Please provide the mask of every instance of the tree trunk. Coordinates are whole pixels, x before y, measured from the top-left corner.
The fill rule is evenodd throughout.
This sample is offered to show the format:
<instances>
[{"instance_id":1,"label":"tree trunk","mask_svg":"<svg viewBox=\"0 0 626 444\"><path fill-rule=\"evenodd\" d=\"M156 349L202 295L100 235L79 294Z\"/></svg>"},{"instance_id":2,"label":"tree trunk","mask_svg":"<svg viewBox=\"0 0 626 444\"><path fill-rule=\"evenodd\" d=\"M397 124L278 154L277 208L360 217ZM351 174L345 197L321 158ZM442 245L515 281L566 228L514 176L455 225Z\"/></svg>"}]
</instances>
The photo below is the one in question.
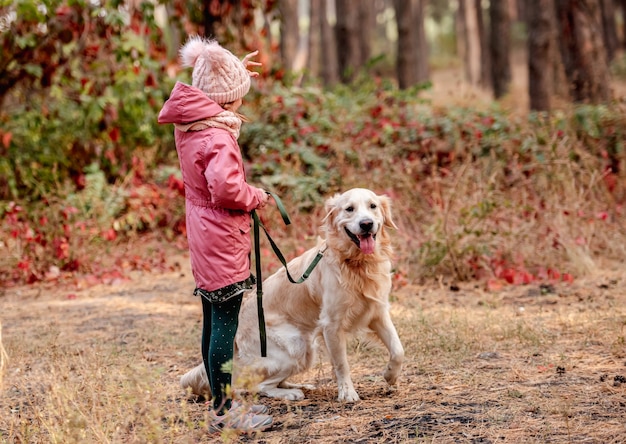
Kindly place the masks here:
<instances>
[{"instance_id":1,"label":"tree trunk","mask_svg":"<svg viewBox=\"0 0 626 444\"><path fill-rule=\"evenodd\" d=\"M490 15L490 45L493 89L495 98L499 99L508 93L510 87L511 77L510 49L511 29L510 12L508 0L491 0L489 9Z\"/></svg>"},{"instance_id":2,"label":"tree trunk","mask_svg":"<svg viewBox=\"0 0 626 444\"><path fill-rule=\"evenodd\" d=\"M278 8L280 15L280 40L281 62L284 69L291 72L294 68L296 59L298 52L299 38L300 36L298 22L298 0L278 0Z\"/></svg>"},{"instance_id":3,"label":"tree trunk","mask_svg":"<svg viewBox=\"0 0 626 444\"><path fill-rule=\"evenodd\" d=\"M530 5L534 4L534 2L526 0L514 0L514 4L515 18L520 21L527 22L531 13L529 4Z\"/></svg>"},{"instance_id":4,"label":"tree trunk","mask_svg":"<svg viewBox=\"0 0 626 444\"><path fill-rule=\"evenodd\" d=\"M429 76L428 57L428 50L425 36L423 18L424 20L424 1L420 0L395 0L394 4L398 33L396 68L399 88L404 89L428 80Z\"/></svg>"},{"instance_id":5,"label":"tree trunk","mask_svg":"<svg viewBox=\"0 0 626 444\"><path fill-rule=\"evenodd\" d=\"M457 33L457 48L464 65L466 80L473 85L478 85L480 81L480 75L481 69L480 64L481 60L480 39L478 31L476 9L473 3L470 4L465 1L460 1L456 17Z\"/></svg>"},{"instance_id":6,"label":"tree trunk","mask_svg":"<svg viewBox=\"0 0 626 444\"><path fill-rule=\"evenodd\" d=\"M626 49L626 0L618 0L621 7L622 18L621 23L622 21L622 40L621 44L622 48Z\"/></svg>"},{"instance_id":7,"label":"tree trunk","mask_svg":"<svg viewBox=\"0 0 626 444\"><path fill-rule=\"evenodd\" d=\"M241 3L241 0L202 0L202 22L205 37L218 40L223 44L228 42L236 41L240 46L246 47L245 34L246 27L244 23L251 12L251 9L245 9ZM230 28L237 30L237 35L227 33Z\"/></svg>"},{"instance_id":8,"label":"tree trunk","mask_svg":"<svg viewBox=\"0 0 626 444\"><path fill-rule=\"evenodd\" d=\"M429 53L429 47L425 27L425 18L426 16L425 11L428 1L429 0L414 0L415 3L414 8L414 19L416 31L416 37L418 41L418 82L422 83L427 82L430 78Z\"/></svg>"},{"instance_id":9,"label":"tree trunk","mask_svg":"<svg viewBox=\"0 0 626 444\"><path fill-rule=\"evenodd\" d=\"M314 78L321 77L322 52L321 37L321 15L320 1L326 1L324 0L310 0L309 7L309 14L310 20L308 36L308 51L307 70L310 76Z\"/></svg>"},{"instance_id":10,"label":"tree trunk","mask_svg":"<svg viewBox=\"0 0 626 444\"><path fill-rule=\"evenodd\" d=\"M614 0L600 0L601 19L603 31L603 39L606 50L607 62L611 62L614 58L619 45L617 33L616 16L616 10Z\"/></svg>"},{"instance_id":11,"label":"tree trunk","mask_svg":"<svg viewBox=\"0 0 626 444\"><path fill-rule=\"evenodd\" d=\"M528 82L529 88L530 109L538 111L549 111L551 107L550 100L552 93L552 72L549 68L554 62L551 58L551 47L553 27L554 0L530 0L528 6L528 66L529 78Z\"/></svg>"},{"instance_id":12,"label":"tree trunk","mask_svg":"<svg viewBox=\"0 0 626 444\"><path fill-rule=\"evenodd\" d=\"M372 49L372 36L376 27L375 6L374 2L368 1L358 1L358 26L357 26L359 45L359 55L358 66L365 66L371 57Z\"/></svg>"},{"instance_id":13,"label":"tree trunk","mask_svg":"<svg viewBox=\"0 0 626 444\"><path fill-rule=\"evenodd\" d=\"M482 0L474 0L477 18L477 27L479 36L481 59L480 63L481 67L480 74L480 78L479 82L481 86L488 87L492 85L491 58L491 53L489 49L489 44L490 40L488 30L486 29L482 5Z\"/></svg>"},{"instance_id":14,"label":"tree trunk","mask_svg":"<svg viewBox=\"0 0 626 444\"><path fill-rule=\"evenodd\" d=\"M611 97L609 86L610 79L606 54L603 44L600 12L597 0L556 0L557 20L561 37L559 41L564 66L569 85L572 99L576 102L584 102L599 103L608 101Z\"/></svg>"},{"instance_id":15,"label":"tree trunk","mask_svg":"<svg viewBox=\"0 0 626 444\"><path fill-rule=\"evenodd\" d=\"M328 2L331 0L310 0L314 3L318 4L320 10L319 14L320 18L321 50L322 63L321 72L323 82L326 87L331 87L340 82L339 73L337 47L335 37L333 30L328 21Z\"/></svg>"},{"instance_id":16,"label":"tree trunk","mask_svg":"<svg viewBox=\"0 0 626 444\"><path fill-rule=\"evenodd\" d=\"M417 83L418 82L417 69L418 62L417 57L418 52L417 41L413 33L412 4L411 0L395 0L394 4L397 23L398 35L397 57L396 64L398 83L400 89L405 89Z\"/></svg>"},{"instance_id":17,"label":"tree trunk","mask_svg":"<svg viewBox=\"0 0 626 444\"><path fill-rule=\"evenodd\" d=\"M354 7L354 3L349 0L335 0L336 16L336 23L335 27L339 72L342 82L347 83L351 82L354 78L356 73L360 67L360 48L359 37L357 29L358 25L358 9Z\"/></svg>"},{"instance_id":18,"label":"tree trunk","mask_svg":"<svg viewBox=\"0 0 626 444\"><path fill-rule=\"evenodd\" d=\"M218 34L218 30L217 28L221 21L221 2L216 4L210 0L204 0L202 7L203 17L204 35L208 38L216 38Z\"/></svg>"}]
</instances>

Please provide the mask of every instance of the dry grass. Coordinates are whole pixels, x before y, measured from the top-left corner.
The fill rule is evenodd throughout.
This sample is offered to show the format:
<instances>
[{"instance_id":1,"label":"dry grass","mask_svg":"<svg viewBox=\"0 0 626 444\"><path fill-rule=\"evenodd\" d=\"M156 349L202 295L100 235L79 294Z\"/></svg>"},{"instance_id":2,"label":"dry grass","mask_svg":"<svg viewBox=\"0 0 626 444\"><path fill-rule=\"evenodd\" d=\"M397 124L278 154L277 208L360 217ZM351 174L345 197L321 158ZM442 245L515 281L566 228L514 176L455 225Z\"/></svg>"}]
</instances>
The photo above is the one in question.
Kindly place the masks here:
<instances>
[{"instance_id":1,"label":"dry grass","mask_svg":"<svg viewBox=\"0 0 626 444\"><path fill-rule=\"evenodd\" d=\"M2 338L2 324L0 321L0 390L2 389L3 385L3 380L5 369L5 368L8 364L8 356L4 348Z\"/></svg>"},{"instance_id":2,"label":"dry grass","mask_svg":"<svg viewBox=\"0 0 626 444\"><path fill-rule=\"evenodd\" d=\"M626 275L614 272L595 276L567 285L510 287L499 293L489 293L469 284L456 291L434 285L406 287L393 293L393 316L407 352L407 360L399 386L391 391L381 377L386 355L377 344L354 342L349 348L355 386L363 400L355 404L339 404L328 361L323 359L299 380L318 385L303 402L268 401L277 425L260 436L220 437L226 441L285 443L388 442L618 443L626 440L625 407L626 373ZM9 357L0 404L0 442L15 443L160 443L218 442L220 438L206 433L205 406L178 389L178 377L198 361L201 311L198 301L190 295L191 276L186 266L177 274L151 276L115 287L100 287L73 293L60 289L15 289L0 298L5 346Z\"/></svg>"},{"instance_id":3,"label":"dry grass","mask_svg":"<svg viewBox=\"0 0 626 444\"><path fill-rule=\"evenodd\" d=\"M447 178L435 175L420 178L418 191L409 174L394 174L395 189L399 191L393 200L400 241L398 251L399 267L406 267L406 273L416 284L440 275L460 281L495 277L495 265L500 257L503 267L529 270L537 276L539 269L552 269L579 277L591 275L602 267L601 260L618 261L626 257L626 231L621 221L620 207L603 185L600 167L592 156L570 140L555 141L552 156L543 162L516 163L512 160L505 168L503 163L489 158L469 159L450 169ZM581 160L575 163L567 160L575 152ZM390 158L387 170L398 168ZM528 177L523 173L531 169L534 173Z\"/></svg>"}]
</instances>

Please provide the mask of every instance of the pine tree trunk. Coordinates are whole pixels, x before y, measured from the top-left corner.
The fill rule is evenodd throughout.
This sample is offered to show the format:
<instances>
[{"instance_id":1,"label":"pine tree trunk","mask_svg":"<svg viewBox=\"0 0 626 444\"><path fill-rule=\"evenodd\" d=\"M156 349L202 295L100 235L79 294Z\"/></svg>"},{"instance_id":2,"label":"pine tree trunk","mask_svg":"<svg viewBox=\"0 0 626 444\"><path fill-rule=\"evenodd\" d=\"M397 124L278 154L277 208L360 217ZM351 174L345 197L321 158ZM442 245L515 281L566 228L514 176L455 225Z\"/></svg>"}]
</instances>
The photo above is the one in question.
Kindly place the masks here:
<instances>
[{"instance_id":1,"label":"pine tree trunk","mask_svg":"<svg viewBox=\"0 0 626 444\"><path fill-rule=\"evenodd\" d=\"M217 27L221 20L221 7L217 8L214 6L210 0L204 0L202 6L204 33L207 38L217 38Z\"/></svg>"},{"instance_id":2,"label":"pine tree trunk","mask_svg":"<svg viewBox=\"0 0 626 444\"><path fill-rule=\"evenodd\" d=\"M320 2L326 0L311 0L309 4L309 12L310 22L309 26L308 51L307 70L309 75L314 78L318 78L321 77L322 52L321 51L321 19Z\"/></svg>"},{"instance_id":3,"label":"pine tree trunk","mask_svg":"<svg viewBox=\"0 0 626 444\"><path fill-rule=\"evenodd\" d=\"M372 36L376 26L376 20L374 8L374 2L368 1L358 1L358 26L357 26L359 45L359 57L358 66L365 66L371 57L372 48Z\"/></svg>"},{"instance_id":4,"label":"pine tree trunk","mask_svg":"<svg viewBox=\"0 0 626 444\"><path fill-rule=\"evenodd\" d=\"M616 24L616 10L614 0L600 0L600 8L603 31L603 39L606 50L607 60L610 63L614 58L619 45Z\"/></svg>"},{"instance_id":5,"label":"pine tree trunk","mask_svg":"<svg viewBox=\"0 0 626 444\"><path fill-rule=\"evenodd\" d=\"M600 12L597 0L556 0L557 10L557 21L560 32L559 42L564 66L570 89L571 99L576 102L582 102L599 103L609 101L611 97L609 85L610 79L606 54L603 42Z\"/></svg>"},{"instance_id":6,"label":"pine tree trunk","mask_svg":"<svg viewBox=\"0 0 626 444\"><path fill-rule=\"evenodd\" d=\"M412 0L394 0L395 13L397 22L398 36L397 56L396 65L398 83L399 89L405 89L418 83L417 67L418 63L417 56L418 52L417 41L413 32L414 28L412 9Z\"/></svg>"},{"instance_id":7,"label":"pine tree trunk","mask_svg":"<svg viewBox=\"0 0 626 444\"><path fill-rule=\"evenodd\" d=\"M480 65L481 65L480 78L479 85L486 87L490 87L492 84L491 61L491 54L489 49L490 39L489 37L490 33L486 28L483 11L482 0L474 0L477 17L477 27L479 36L481 57Z\"/></svg>"},{"instance_id":8,"label":"pine tree trunk","mask_svg":"<svg viewBox=\"0 0 626 444\"><path fill-rule=\"evenodd\" d=\"M429 51L428 41L426 36L425 23L425 11L428 1L429 0L414 0L415 2L413 15L416 29L416 37L418 41L418 53L417 57L418 61L417 69L418 81L420 83L427 82L430 78Z\"/></svg>"},{"instance_id":9,"label":"pine tree trunk","mask_svg":"<svg viewBox=\"0 0 626 444\"><path fill-rule=\"evenodd\" d=\"M296 59L298 51L299 38L298 15L298 0L278 0L278 6L280 17L280 39L281 61L282 65L285 70L290 71L294 69Z\"/></svg>"},{"instance_id":10,"label":"pine tree trunk","mask_svg":"<svg viewBox=\"0 0 626 444\"><path fill-rule=\"evenodd\" d=\"M476 9L473 3L465 1L461 1L456 15L457 35L457 48L459 55L463 61L465 72L465 77L468 82L473 85L479 85L481 76L481 69L480 65L481 59L481 52L480 37L478 31Z\"/></svg>"},{"instance_id":11,"label":"pine tree trunk","mask_svg":"<svg viewBox=\"0 0 626 444\"><path fill-rule=\"evenodd\" d=\"M321 72L324 85L330 87L339 83L339 70L338 63L337 46L334 32L328 21L328 2L331 0L313 0L311 1L319 3L320 15L321 52L322 61Z\"/></svg>"},{"instance_id":12,"label":"pine tree trunk","mask_svg":"<svg viewBox=\"0 0 626 444\"><path fill-rule=\"evenodd\" d=\"M552 83L552 74L549 68L553 62L551 58L551 47L554 6L553 0L529 0L528 5L528 53L529 91L530 109L538 111L549 111L551 107Z\"/></svg>"},{"instance_id":13,"label":"pine tree trunk","mask_svg":"<svg viewBox=\"0 0 626 444\"><path fill-rule=\"evenodd\" d=\"M342 82L349 83L353 80L360 66L360 47L357 28L358 24L358 9L351 0L335 0L336 16L336 21L335 30L336 36L339 73Z\"/></svg>"},{"instance_id":14,"label":"pine tree trunk","mask_svg":"<svg viewBox=\"0 0 626 444\"><path fill-rule=\"evenodd\" d=\"M398 33L396 69L399 88L404 89L429 80L428 49L424 26L424 12L425 0L395 0L394 4Z\"/></svg>"},{"instance_id":15,"label":"pine tree trunk","mask_svg":"<svg viewBox=\"0 0 626 444\"><path fill-rule=\"evenodd\" d=\"M489 7L491 28L490 37L490 46L492 73L491 77L493 86L494 96L497 100L508 93L510 87L511 79L510 46L511 32L509 4L508 0L492 0Z\"/></svg>"},{"instance_id":16,"label":"pine tree trunk","mask_svg":"<svg viewBox=\"0 0 626 444\"><path fill-rule=\"evenodd\" d=\"M623 49L626 49L626 0L617 0L619 3L621 8L622 20L621 19L622 25L622 30L621 34L622 36L622 40L621 45Z\"/></svg>"}]
</instances>

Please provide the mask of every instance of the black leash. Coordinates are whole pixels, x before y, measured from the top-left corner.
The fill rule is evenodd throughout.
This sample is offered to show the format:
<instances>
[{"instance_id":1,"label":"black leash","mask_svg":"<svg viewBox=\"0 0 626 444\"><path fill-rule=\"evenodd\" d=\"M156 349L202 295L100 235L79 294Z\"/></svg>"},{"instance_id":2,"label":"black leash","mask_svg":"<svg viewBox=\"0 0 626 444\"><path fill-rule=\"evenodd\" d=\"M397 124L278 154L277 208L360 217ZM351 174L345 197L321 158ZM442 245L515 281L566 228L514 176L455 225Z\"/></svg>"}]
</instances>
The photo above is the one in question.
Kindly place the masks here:
<instances>
[{"instance_id":1,"label":"black leash","mask_svg":"<svg viewBox=\"0 0 626 444\"><path fill-rule=\"evenodd\" d=\"M288 278L291 283L298 284L302 283L308 278L323 256L325 250L319 251L313 261L298 280L295 280L288 271L286 259L260 220L255 210L250 213L254 221L255 257L255 261L257 280L257 306L259 325L261 349L261 357L267 357L267 347L265 321L262 300L262 280L260 242L260 228L262 228L275 254L284 267ZM291 223L284 206L279 197L273 193L269 193L275 201L285 225L290 225Z\"/></svg>"}]
</instances>

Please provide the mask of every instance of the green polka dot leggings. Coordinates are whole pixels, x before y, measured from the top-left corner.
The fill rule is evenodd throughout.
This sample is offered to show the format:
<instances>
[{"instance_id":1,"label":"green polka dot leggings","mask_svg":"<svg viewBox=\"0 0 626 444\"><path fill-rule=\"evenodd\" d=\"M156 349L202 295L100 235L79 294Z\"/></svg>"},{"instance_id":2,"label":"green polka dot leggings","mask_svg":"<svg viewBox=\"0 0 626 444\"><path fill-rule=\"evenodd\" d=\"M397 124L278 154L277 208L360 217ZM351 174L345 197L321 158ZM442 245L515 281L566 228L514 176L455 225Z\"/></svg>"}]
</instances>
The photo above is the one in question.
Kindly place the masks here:
<instances>
[{"instance_id":1,"label":"green polka dot leggings","mask_svg":"<svg viewBox=\"0 0 626 444\"><path fill-rule=\"evenodd\" d=\"M202 351L203 361L208 377L213 399L213 409L220 414L231 408L231 396L227 394L232 382L232 375L231 370L223 368L225 364L230 366L234 355L234 340L238 325L238 317L243 297L243 292L221 303L212 303L202 296L203 314Z\"/></svg>"}]
</instances>

